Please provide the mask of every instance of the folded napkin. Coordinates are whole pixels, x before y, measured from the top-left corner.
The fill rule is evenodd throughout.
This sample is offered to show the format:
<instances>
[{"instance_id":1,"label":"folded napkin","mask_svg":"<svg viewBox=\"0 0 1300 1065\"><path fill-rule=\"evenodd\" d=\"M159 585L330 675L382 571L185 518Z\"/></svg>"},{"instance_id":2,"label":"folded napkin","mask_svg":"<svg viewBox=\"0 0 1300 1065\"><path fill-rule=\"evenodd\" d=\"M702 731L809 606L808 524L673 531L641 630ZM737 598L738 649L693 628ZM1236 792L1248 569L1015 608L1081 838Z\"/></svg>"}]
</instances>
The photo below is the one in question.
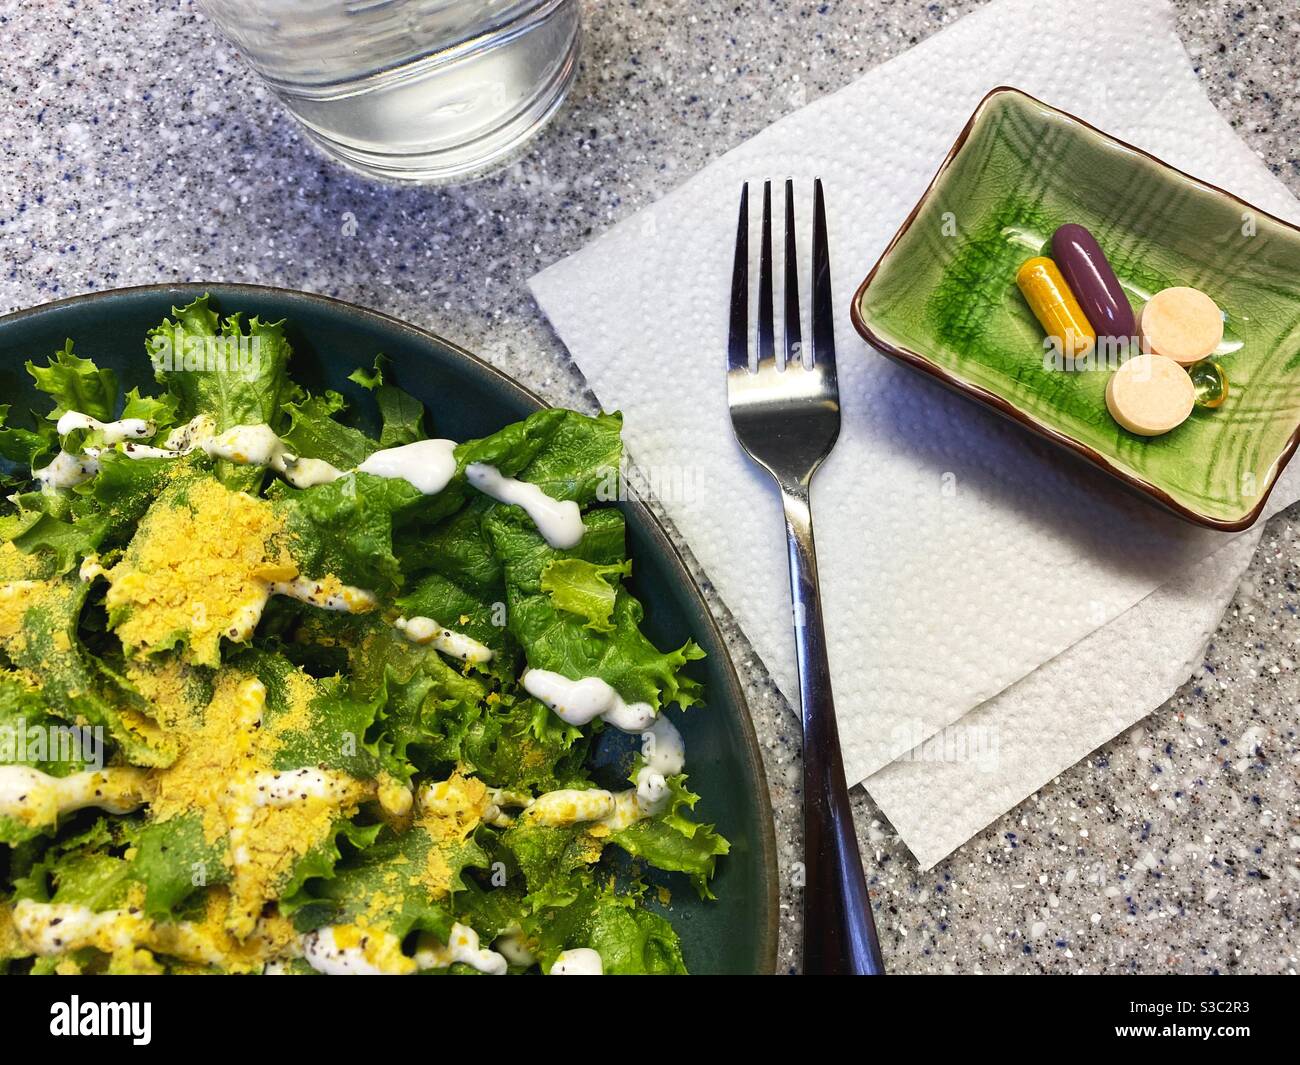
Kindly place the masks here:
<instances>
[{"instance_id":1,"label":"folded napkin","mask_svg":"<svg viewBox=\"0 0 1300 1065\"><path fill-rule=\"evenodd\" d=\"M1231 130L1202 92L1162 0L998 0L849 86L786 117L712 164L671 194L531 280L535 296L607 409L623 409L630 452L788 699L797 697L783 530L775 488L738 448L730 431L723 372L735 214L741 182L792 176L800 193L801 232L807 235L811 179L820 176L827 190L844 424L839 443L814 485L814 509L837 708L849 782L863 780L921 861L934 861L1068 765L1153 709L1188 675L1248 559L1252 541L1190 526L1116 487L1105 476L868 349L848 322L849 297L927 184L978 101L996 84L1013 84L1285 218L1300 217L1300 206ZM973 711L1004 740L992 759L933 762L913 750ZM1300 498L1300 465L1278 482L1268 514ZM1158 617L1162 640L1141 638ZM1031 749L1016 738L1051 735Z\"/></svg>"},{"instance_id":2,"label":"folded napkin","mask_svg":"<svg viewBox=\"0 0 1300 1065\"><path fill-rule=\"evenodd\" d=\"M1205 649L1233 595L1263 533L1259 527L1230 540L1205 563L1155 591L1142 602L864 781L866 788L926 870L1034 791L1159 705L1200 666Z\"/></svg>"}]
</instances>

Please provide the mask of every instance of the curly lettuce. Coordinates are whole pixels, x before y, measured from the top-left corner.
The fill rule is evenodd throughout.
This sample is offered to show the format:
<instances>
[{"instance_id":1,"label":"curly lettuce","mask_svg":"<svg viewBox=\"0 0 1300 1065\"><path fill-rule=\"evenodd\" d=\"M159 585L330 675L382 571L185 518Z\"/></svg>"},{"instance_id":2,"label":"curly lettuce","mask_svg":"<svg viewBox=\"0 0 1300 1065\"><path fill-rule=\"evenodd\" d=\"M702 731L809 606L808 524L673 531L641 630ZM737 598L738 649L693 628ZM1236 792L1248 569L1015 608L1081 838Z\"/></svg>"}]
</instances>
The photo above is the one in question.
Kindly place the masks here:
<instances>
[{"instance_id":1,"label":"curly lettuce","mask_svg":"<svg viewBox=\"0 0 1300 1065\"><path fill-rule=\"evenodd\" d=\"M0 816L0 970L28 972L314 972L301 953L310 935L345 926L385 938L398 969L467 974L480 970L431 949L468 928L488 952L513 940L510 972L548 971L566 949L596 949L608 974L672 974L686 971L664 889L646 887L683 877L703 895L728 842L693 816L698 799L681 773L667 778L667 800L619 822L542 823L525 812L546 793L627 789L643 769L628 738L601 724L571 725L523 688L527 668L605 681L624 701L687 708L703 701L691 664L703 654L691 641L665 651L646 635L621 513L604 498L622 460L621 417L547 409L454 449L455 469L444 490L426 495L405 481L355 471L373 453L436 436L436 426L382 357L351 375L358 410L338 391L306 392L294 379L287 323L223 314L205 296L173 312L145 337L158 388L121 390L116 373L74 353L70 342L29 372L49 409L20 425L0 406L1 532L0 723L50 728L73 723L102 728L108 766L147 774L135 808L119 813L77 807L36 829ZM181 456L140 457L112 449L93 425L59 436L54 422L74 409L101 421L134 417L153 423L152 446L196 418L216 430L264 424L291 454L330 462L343 475L301 490L259 467L213 459L200 448ZM477 492L465 472L481 462L581 507L586 533L574 549L551 549L525 511ZM74 908L113 919L113 932L53 951L14 924L19 905ZM32 483L30 468L62 448L72 453L98 448L96 475L68 488ZM365 592L356 614L272 592L297 576ZM394 622L424 616L491 653L464 660L412 639ZM21 765L59 780L90 769L86 761L0 752L0 766Z\"/></svg>"}]
</instances>

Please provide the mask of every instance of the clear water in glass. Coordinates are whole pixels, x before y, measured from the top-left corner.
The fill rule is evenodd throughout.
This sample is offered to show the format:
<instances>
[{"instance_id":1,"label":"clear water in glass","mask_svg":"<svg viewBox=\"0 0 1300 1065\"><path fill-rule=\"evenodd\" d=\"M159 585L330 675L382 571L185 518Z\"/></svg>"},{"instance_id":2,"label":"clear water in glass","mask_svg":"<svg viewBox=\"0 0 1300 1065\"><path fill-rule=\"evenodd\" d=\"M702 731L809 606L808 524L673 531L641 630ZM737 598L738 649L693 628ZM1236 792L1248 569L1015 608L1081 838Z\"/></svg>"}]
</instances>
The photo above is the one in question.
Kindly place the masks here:
<instances>
[{"instance_id":1,"label":"clear water in glass","mask_svg":"<svg viewBox=\"0 0 1300 1065\"><path fill-rule=\"evenodd\" d=\"M559 108L575 72L580 27L579 0L200 0L201 5L319 145L333 157L368 175L399 181L422 182L454 181L481 173L515 153Z\"/></svg>"}]
</instances>

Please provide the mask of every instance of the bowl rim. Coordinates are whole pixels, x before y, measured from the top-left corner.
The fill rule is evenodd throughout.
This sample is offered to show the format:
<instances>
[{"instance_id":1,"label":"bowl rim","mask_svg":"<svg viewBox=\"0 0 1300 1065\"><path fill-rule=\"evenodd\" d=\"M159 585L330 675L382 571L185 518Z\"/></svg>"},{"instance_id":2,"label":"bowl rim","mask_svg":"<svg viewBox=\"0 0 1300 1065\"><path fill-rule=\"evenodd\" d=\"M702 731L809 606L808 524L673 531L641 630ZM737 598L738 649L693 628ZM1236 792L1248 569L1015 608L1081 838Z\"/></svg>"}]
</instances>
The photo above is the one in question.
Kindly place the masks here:
<instances>
[{"instance_id":1,"label":"bowl rim","mask_svg":"<svg viewBox=\"0 0 1300 1065\"><path fill-rule=\"evenodd\" d=\"M759 836L755 843L765 882L763 886L767 913L767 923L757 930L759 963L764 974L776 974L779 927L779 882L774 819L767 778L749 704L721 630L695 578L661 522L642 499L630 492L621 504L633 514L667 562L675 577L698 604L701 624L719 651L725 694L738 713L743 746L741 753L756 783L759 800ZM544 398L473 353L438 334L378 310L335 297L274 286L213 281L146 284L84 292L0 315L0 326L54 310L84 304L119 295L153 296L181 299L208 292L276 298L340 310L450 351L478 382L498 388L537 410L553 407Z\"/></svg>"},{"instance_id":2,"label":"bowl rim","mask_svg":"<svg viewBox=\"0 0 1300 1065\"><path fill-rule=\"evenodd\" d=\"M1037 420L996 392L958 378L923 354L887 340L874 329L860 311L862 301L882 266L911 226L966 143L989 104L1003 95L1013 95L1080 125L1102 139L1142 157L1191 184L1229 200L1300 235L1300 227L1256 206L1231 192L1177 168L1149 152L1112 135L1072 113L1056 107L1015 86L999 85L988 91L976 107L921 196L853 295L849 316L855 328L867 343L888 357L928 374L949 388L998 413L1098 467L1128 487L1190 523L1225 532L1242 532L1259 519L1277 482L1300 445L1300 420L1273 463L1270 475L1251 510L1241 518L1216 518L1177 500L1157 484L1125 471L1098 450Z\"/></svg>"}]
</instances>

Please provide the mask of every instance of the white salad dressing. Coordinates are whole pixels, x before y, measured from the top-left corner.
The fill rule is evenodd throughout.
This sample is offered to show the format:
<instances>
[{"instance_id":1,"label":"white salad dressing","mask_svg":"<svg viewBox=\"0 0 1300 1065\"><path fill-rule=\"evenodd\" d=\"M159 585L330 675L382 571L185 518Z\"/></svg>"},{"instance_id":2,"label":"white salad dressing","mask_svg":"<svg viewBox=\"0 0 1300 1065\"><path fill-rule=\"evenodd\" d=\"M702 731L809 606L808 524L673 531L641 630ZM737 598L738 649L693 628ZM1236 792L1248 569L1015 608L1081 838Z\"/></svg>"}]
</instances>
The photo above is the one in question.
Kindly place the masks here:
<instances>
[{"instance_id":1,"label":"white salad dressing","mask_svg":"<svg viewBox=\"0 0 1300 1065\"><path fill-rule=\"evenodd\" d=\"M456 442L444 439L428 439L374 452L357 467L358 471L386 478L405 480L424 494L431 495L443 491L456 472L457 463L454 454Z\"/></svg>"},{"instance_id":2,"label":"white salad dressing","mask_svg":"<svg viewBox=\"0 0 1300 1065\"><path fill-rule=\"evenodd\" d=\"M147 774L143 770L126 767L116 767L73 773L63 777L55 777L23 765L0 765L0 813L29 825L52 825L61 815L89 807L97 807L115 814L128 813L142 805Z\"/></svg>"},{"instance_id":3,"label":"white salad dressing","mask_svg":"<svg viewBox=\"0 0 1300 1065\"><path fill-rule=\"evenodd\" d=\"M321 459L302 459L288 450L281 439L265 424L236 426L212 438L198 441L197 445L210 456L230 461L237 464L267 467L278 473L295 488L306 488L333 481L343 476L343 472Z\"/></svg>"},{"instance_id":4,"label":"white salad dressing","mask_svg":"<svg viewBox=\"0 0 1300 1065\"><path fill-rule=\"evenodd\" d=\"M171 430L164 442L164 449L179 455L187 454L202 442L216 435L215 423L210 415L200 413L184 425Z\"/></svg>"},{"instance_id":5,"label":"white salad dressing","mask_svg":"<svg viewBox=\"0 0 1300 1065\"><path fill-rule=\"evenodd\" d=\"M105 443L111 445L129 439L143 439L153 436L157 430L155 424L145 419L130 418L106 423L78 411L67 411L61 416L56 424L57 433L62 436L79 429L86 429L100 432Z\"/></svg>"},{"instance_id":6,"label":"white salad dressing","mask_svg":"<svg viewBox=\"0 0 1300 1065\"><path fill-rule=\"evenodd\" d=\"M582 823L599 823L617 832L639 821L662 813L672 796L666 778L680 774L685 766L685 750L683 738L671 721L661 715L642 734L642 754L645 764L638 770L634 787L617 793L601 789L565 789L544 793L528 804L522 816L526 820L552 827L567 827Z\"/></svg>"},{"instance_id":7,"label":"white salad dressing","mask_svg":"<svg viewBox=\"0 0 1300 1065\"><path fill-rule=\"evenodd\" d=\"M270 594L289 597L326 610L350 613L367 613L376 607L378 600L374 594L366 590L352 586L320 581L301 576L289 581L277 581L270 584Z\"/></svg>"},{"instance_id":8,"label":"white salad dressing","mask_svg":"<svg viewBox=\"0 0 1300 1065\"><path fill-rule=\"evenodd\" d=\"M613 793L603 789L561 789L541 794L525 810L523 816L524 820L551 827L568 827L578 823L601 822L613 816L616 810L616 801Z\"/></svg>"},{"instance_id":9,"label":"white salad dressing","mask_svg":"<svg viewBox=\"0 0 1300 1065\"><path fill-rule=\"evenodd\" d=\"M210 456L230 461L242 465L252 465L276 468L278 473L283 470L285 449L282 441L267 424L238 425L217 435L197 441L197 445Z\"/></svg>"},{"instance_id":10,"label":"white salad dressing","mask_svg":"<svg viewBox=\"0 0 1300 1065\"><path fill-rule=\"evenodd\" d=\"M640 785L614 794L615 810L600 822L614 832L620 831L640 821L656 815L662 811L667 796L666 787L662 794L653 794L654 801L652 805L643 805Z\"/></svg>"},{"instance_id":11,"label":"white salad dressing","mask_svg":"<svg viewBox=\"0 0 1300 1065\"><path fill-rule=\"evenodd\" d=\"M527 945L527 941L521 929L516 925L495 940L493 946L507 961L511 965L515 966L526 967L536 963L537 959Z\"/></svg>"},{"instance_id":12,"label":"white salad dressing","mask_svg":"<svg viewBox=\"0 0 1300 1065\"><path fill-rule=\"evenodd\" d=\"M666 777L679 774L685 769L685 749L684 740L677 728L667 716L660 714L649 729L645 730L642 735L642 754L647 767Z\"/></svg>"},{"instance_id":13,"label":"white salad dressing","mask_svg":"<svg viewBox=\"0 0 1300 1065\"><path fill-rule=\"evenodd\" d=\"M323 927L307 934L302 941L302 957L317 971L327 975L402 975L414 972L416 964L402 953L400 941L390 933L375 929L361 929L352 925Z\"/></svg>"},{"instance_id":14,"label":"white salad dressing","mask_svg":"<svg viewBox=\"0 0 1300 1065\"><path fill-rule=\"evenodd\" d=\"M600 789L567 789L544 793L528 806L522 815L524 820L550 827L570 827L576 824L589 823L601 824L613 831L620 831L639 821L655 816L663 811L670 794L663 777L644 768L638 774L638 785L634 788L615 793Z\"/></svg>"},{"instance_id":15,"label":"white salad dressing","mask_svg":"<svg viewBox=\"0 0 1300 1065\"><path fill-rule=\"evenodd\" d=\"M195 961L218 965L224 958L223 953L205 932L192 922L155 922L138 911L116 909L96 912L83 905L44 903L24 898L13 907L14 927L25 946L40 956L57 955L89 947L111 953L146 944L156 951Z\"/></svg>"},{"instance_id":16,"label":"white salad dressing","mask_svg":"<svg viewBox=\"0 0 1300 1065\"><path fill-rule=\"evenodd\" d=\"M197 417L185 426L172 430L162 448L139 443L138 439L152 435L155 430L152 424L141 419L127 419L111 423L104 423L76 411L69 411L62 416L57 426L60 433L78 428L99 428L108 444L122 443L121 454L135 460L156 458L177 459L189 453L204 439L212 435L212 421L205 415ZM48 466L33 473L49 489L74 487L98 474L100 470L99 457L105 448L89 445L80 456L60 451ZM148 432L130 432L126 430L147 426Z\"/></svg>"},{"instance_id":17,"label":"white salad dressing","mask_svg":"<svg viewBox=\"0 0 1300 1065\"><path fill-rule=\"evenodd\" d=\"M98 451L79 456L60 450L49 464L41 469L32 471L34 476L46 490L74 487L94 477L99 471Z\"/></svg>"},{"instance_id":18,"label":"white salad dressing","mask_svg":"<svg viewBox=\"0 0 1300 1065\"><path fill-rule=\"evenodd\" d=\"M455 922L451 927L450 942L445 945L429 934L420 935L414 959L402 953L400 940L389 932L352 925L326 926L307 934L302 941L303 958L317 971L330 975L401 975L413 973L417 969L446 968L455 963L463 963L487 975L505 975L508 965L506 958L496 951L481 948L478 935L471 927Z\"/></svg>"},{"instance_id":19,"label":"white salad dressing","mask_svg":"<svg viewBox=\"0 0 1300 1065\"><path fill-rule=\"evenodd\" d=\"M420 969L445 968L457 962L465 964L484 974L493 975L505 975L508 967L507 959L498 952L480 947L479 936L473 928L459 923L452 923L449 942L444 945L428 934L420 935L414 961Z\"/></svg>"},{"instance_id":20,"label":"white salad dressing","mask_svg":"<svg viewBox=\"0 0 1300 1065\"><path fill-rule=\"evenodd\" d=\"M589 948L574 948L560 952L547 975L604 975L602 958L596 950Z\"/></svg>"},{"instance_id":21,"label":"white salad dressing","mask_svg":"<svg viewBox=\"0 0 1300 1065\"><path fill-rule=\"evenodd\" d=\"M205 924L188 921L153 920L136 908L95 911L81 904L45 903L23 898L13 908L14 928L24 946L33 953L44 956L57 956L89 947L109 954L140 947L190 962L220 966L229 960L225 936ZM297 945L277 942L272 927L260 920L244 944L278 958L297 955Z\"/></svg>"},{"instance_id":22,"label":"white salad dressing","mask_svg":"<svg viewBox=\"0 0 1300 1065\"><path fill-rule=\"evenodd\" d=\"M287 482L300 490L332 482L341 478L345 474L326 461L313 458L306 458L286 453L284 457L284 469L276 472L281 472Z\"/></svg>"},{"instance_id":23,"label":"white salad dressing","mask_svg":"<svg viewBox=\"0 0 1300 1065\"><path fill-rule=\"evenodd\" d=\"M421 615L410 618L400 617L393 623L411 642L422 645L432 645L436 649L454 658L474 664L486 663L492 659L493 651L485 645L469 636L446 628L433 619Z\"/></svg>"},{"instance_id":24,"label":"white salad dressing","mask_svg":"<svg viewBox=\"0 0 1300 1065\"><path fill-rule=\"evenodd\" d=\"M88 582L105 575L107 571L103 567L97 553L91 553L82 560L78 570L79 580Z\"/></svg>"},{"instance_id":25,"label":"white salad dressing","mask_svg":"<svg viewBox=\"0 0 1300 1065\"><path fill-rule=\"evenodd\" d=\"M557 500L545 493L539 486L504 476L496 467L483 463L472 463L466 469L466 477L470 484L481 492L500 502L519 506L526 512L548 544L556 549L569 549L578 545L586 531L578 504L570 500Z\"/></svg>"},{"instance_id":26,"label":"white salad dressing","mask_svg":"<svg viewBox=\"0 0 1300 1065\"><path fill-rule=\"evenodd\" d=\"M265 424L237 425L217 435L211 416L201 414L185 425L171 431L161 448L134 442L154 435L157 427L143 419L127 419L106 423L78 411L67 411L57 423L60 434L83 428L99 431L107 445L125 442L121 452L134 459L155 458L179 459L197 449L211 456L238 464L268 467L300 490L336 480L347 474L324 460L297 456L286 447L283 440ZM374 452L356 469L383 478L405 480L425 495L442 491L455 473L454 440L426 440ZM81 457L61 451L48 467L33 473L47 488L72 488L99 473L99 448L91 447Z\"/></svg>"},{"instance_id":27,"label":"white salad dressing","mask_svg":"<svg viewBox=\"0 0 1300 1065\"><path fill-rule=\"evenodd\" d=\"M255 806L282 807L317 798L333 804L344 804L356 794L357 781L347 774L309 767L293 770L260 772L252 778L251 792Z\"/></svg>"},{"instance_id":28,"label":"white salad dressing","mask_svg":"<svg viewBox=\"0 0 1300 1065\"><path fill-rule=\"evenodd\" d=\"M681 773L685 765L685 746L680 733L669 719L661 713L650 728L642 733L642 753L645 763L637 774L635 784L635 809L647 816L653 816L661 812L669 800L671 792L666 779Z\"/></svg>"},{"instance_id":29,"label":"white salad dressing","mask_svg":"<svg viewBox=\"0 0 1300 1065\"><path fill-rule=\"evenodd\" d=\"M236 767L223 792L215 798L228 830L229 841L231 908L226 924L228 929L240 939L248 935L255 929L262 907L262 890L255 863L253 831L262 802L259 787L273 786L276 774L257 772L250 763L260 736L267 695L266 686L256 677L241 682L236 690L234 710L227 724L235 739ZM345 778L354 785L354 795L361 790L351 778Z\"/></svg>"},{"instance_id":30,"label":"white salad dressing","mask_svg":"<svg viewBox=\"0 0 1300 1065\"><path fill-rule=\"evenodd\" d=\"M176 459L182 457L186 452L127 441L120 450L127 457L135 460L160 458L167 459ZM87 449L87 455L93 451L98 454L97 449Z\"/></svg>"},{"instance_id":31,"label":"white salad dressing","mask_svg":"<svg viewBox=\"0 0 1300 1065\"><path fill-rule=\"evenodd\" d=\"M577 726L586 725L597 716L624 732L642 732L656 720L654 710L646 703L627 704L608 683L597 677L588 677L575 681L548 670L528 669L521 680L525 690L548 706L565 722Z\"/></svg>"},{"instance_id":32,"label":"white salad dressing","mask_svg":"<svg viewBox=\"0 0 1300 1065\"><path fill-rule=\"evenodd\" d=\"M527 808L534 800L529 792L490 787L488 791L488 804L482 816L483 822L497 827L509 827L515 819L505 812L508 809Z\"/></svg>"}]
</instances>

